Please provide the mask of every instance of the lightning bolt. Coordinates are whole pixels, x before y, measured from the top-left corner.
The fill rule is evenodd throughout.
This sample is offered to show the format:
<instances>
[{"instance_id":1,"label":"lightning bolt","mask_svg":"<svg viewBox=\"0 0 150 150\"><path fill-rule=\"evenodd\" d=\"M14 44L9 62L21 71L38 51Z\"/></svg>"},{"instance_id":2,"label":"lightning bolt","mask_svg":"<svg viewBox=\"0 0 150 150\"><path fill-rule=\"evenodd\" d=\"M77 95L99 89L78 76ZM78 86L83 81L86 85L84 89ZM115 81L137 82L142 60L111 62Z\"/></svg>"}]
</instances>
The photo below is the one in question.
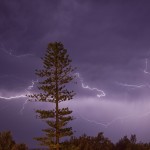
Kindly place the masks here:
<instances>
[{"instance_id":1,"label":"lightning bolt","mask_svg":"<svg viewBox=\"0 0 150 150\"><path fill-rule=\"evenodd\" d=\"M79 73L75 73L75 75L79 78L82 88L87 89L91 91L96 91L97 93L97 97L100 98L106 96L105 92L104 91L94 87L95 88L90 87L89 85L85 85L85 84Z\"/></svg>"},{"instance_id":2,"label":"lightning bolt","mask_svg":"<svg viewBox=\"0 0 150 150\"><path fill-rule=\"evenodd\" d=\"M5 97L1 96L0 95L0 99L8 100L9 101L15 99L21 98L25 98L27 96L23 95L18 95L16 96Z\"/></svg>"},{"instance_id":3,"label":"lightning bolt","mask_svg":"<svg viewBox=\"0 0 150 150\"><path fill-rule=\"evenodd\" d=\"M144 72L145 74L149 74L150 76L150 72L148 72L148 59L145 59L145 67Z\"/></svg>"},{"instance_id":4,"label":"lightning bolt","mask_svg":"<svg viewBox=\"0 0 150 150\"><path fill-rule=\"evenodd\" d=\"M3 45L5 44L1 44L1 48L0 49L5 53L11 56L18 58L26 57L31 56L32 56L34 55L30 53L28 54L15 55L12 53L16 50L10 49L9 50Z\"/></svg>"},{"instance_id":5,"label":"lightning bolt","mask_svg":"<svg viewBox=\"0 0 150 150\"><path fill-rule=\"evenodd\" d=\"M128 87L133 89L146 87L147 85L149 88L149 84L146 84L136 85L124 83L116 82L116 84L119 84L117 85Z\"/></svg>"},{"instance_id":6,"label":"lightning bolt","mask_svg":"<svg viewBox=\"0 0 150 150\"><path fill-rule=\"evenodd\" d=\"M14 96L7 97L1 96L0 95L0 99L7 100L5 101L10 101L22 98L27 98L26 94L27 95L31 93L30 92L34 87L35 83L39 82L37 81L39 80L33 81L32 79L31 85L30 85L25 89L25 93L23 94L18 95ZM20 113L22 114L25 108L25 106L28 102L28 99L26 99L22 106L21 110L20 108Z\"/></svg>"},{"instance_id":7,"label":"lightning bolt","mask_svg":"<svg viewBox=\"0 0 150 150\"><path fill-rule=\"evenodd\" d=\"M32 80L31 84L32 82L32 84L28 86L26 90L27 94L23 96L29 95L31 90L34 88L35 83L38 83L38 79L35 81ZM22 109L21 108L20 113L24 113L23 112L25 108L25 106L28 102L28 99L27 98L23 104Z\"/></svg>"},{"instance_id":8,"label":"lightning bolt","mask_svg":"<svg viewBox=\"0 0 150 150\"><path fill-rule=\"evenodd\" d=\"M76 76L79 80L82 88L85 89L92 91L96 91L97 93L97 95L95 95L99 98L106 96L106 95L104 91L99 89L95 87L90 87L90 86L85 84L82 78L79 73L75 73ZM111 123L111 122L107 124L95 121L96 120L91 120L82 115L80 115L82 114L78 112L81 112L79 110L77 111L76 112L79 117L80 118L91 123L93 123L104 126L104 127L108 127ZM113 122L116 120L111 121ZM78 108L77 106L76 108Z\"/></svg>"}]
</instances>

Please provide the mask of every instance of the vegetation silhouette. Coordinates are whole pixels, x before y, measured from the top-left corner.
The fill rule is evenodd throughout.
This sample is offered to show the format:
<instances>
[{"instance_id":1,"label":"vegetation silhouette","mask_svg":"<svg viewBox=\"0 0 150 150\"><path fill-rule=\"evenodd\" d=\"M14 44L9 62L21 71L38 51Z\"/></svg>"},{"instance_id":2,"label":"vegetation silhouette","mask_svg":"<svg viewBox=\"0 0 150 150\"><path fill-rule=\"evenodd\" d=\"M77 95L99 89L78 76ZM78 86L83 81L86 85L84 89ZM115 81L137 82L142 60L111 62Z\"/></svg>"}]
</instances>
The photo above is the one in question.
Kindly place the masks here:
<instances>
[{"instance_id":1,"label":"vegetation silhouette","mask_svg":"<svg viewBox=\"0 0 150 150\"><path fill-rule=\"evenodd\" d=\"M27 146L25 144L21 143L22 144L17 144L13 139L12 135L10 131L2 131L4 132L0 132L0 150L28 150Z\"/></svg>"},{"instance_id":2,"label":"vegetation silhouette","mask_svg":"<svg viewBox=\"0 0 150 150\"><path fill-rule=\"evenodd\" d=\"M122 138L116 143L115 144L110 140L104 136L102 132L101 132L96 135L98 136L88 136L85 134L84 134L81 136L77 137L73 136L68 140L64 141L60 149L63 150L149 150L150 148L150 143L147 143L137 142L136 136L135 134L130 136L130 138L129 139L126 135ZM5 132L0 132L0 150L28 150L28 149L27 145L22 143L20 144L15 144L17 143L13 140L12 135L10 131L3 131ZM48 150L48 148L39 148L31 149L30 147L30 150Z\"/></svg>"},{"instance_id":3,"label":"vegetation silhouette","mask_svg":"<svg viewBox=\"0 0 150 150\"><path fill-rule=\"evenodd\" d=\"M131 135L131 137L129 138L126 136L125 136L119 140L116 144L112 143L108 138L104 137L103 133L101 131L96 137L90 136L88 136L85 134L77 138L75 137L70 137L72 138L68 141L65 141L63 150L150 150L150 143L143 143L141 142L137 143L136 139L136 135Z\"/></svg>"}]
</instances>

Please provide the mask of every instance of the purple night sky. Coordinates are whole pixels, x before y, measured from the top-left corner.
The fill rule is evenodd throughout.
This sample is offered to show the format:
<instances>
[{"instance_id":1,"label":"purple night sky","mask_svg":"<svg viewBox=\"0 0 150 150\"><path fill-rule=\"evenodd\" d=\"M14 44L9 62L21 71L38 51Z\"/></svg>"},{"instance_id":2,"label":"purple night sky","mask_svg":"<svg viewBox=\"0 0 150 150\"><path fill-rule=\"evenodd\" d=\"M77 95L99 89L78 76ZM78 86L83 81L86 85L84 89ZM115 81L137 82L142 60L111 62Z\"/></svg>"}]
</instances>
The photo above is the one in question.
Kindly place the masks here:
<instances>
[{"instance_id":1,"label":"purple night sky","mask_svg":"<svg viewBox=\"0 0 150 150\"><path fill-rule=\"evenodd\" d=\"M11 130L16 141L25 143L30 147L36 147L38 143L31 138L44 134L40 130L47 125L43 121L36 119L34 110L38 108L51 108L51 105L46 105L27 101L25 95L34 90L35 86L33 85L37 79L35 75L35 70L41 67L42 63L41 58L45 52L48 42L61 41L67 49L73 61L73 66L76 66L80 77L77 78L78 84L71 87L75 90L76 94L75 98L71 101L63 104L69 106L73 111L73 115L77 118L71 124L77 136L85 133L89 135L95 135L99 132L104 132L104 135L115 142L124 135L136 134L138 141L150 142L150 62L150 2L147 0L143 1L139 0L86 0L29 0L0 0L0 66L1 70L0 75L0 131L7 130Z\"/></svg>"}]
</instances>

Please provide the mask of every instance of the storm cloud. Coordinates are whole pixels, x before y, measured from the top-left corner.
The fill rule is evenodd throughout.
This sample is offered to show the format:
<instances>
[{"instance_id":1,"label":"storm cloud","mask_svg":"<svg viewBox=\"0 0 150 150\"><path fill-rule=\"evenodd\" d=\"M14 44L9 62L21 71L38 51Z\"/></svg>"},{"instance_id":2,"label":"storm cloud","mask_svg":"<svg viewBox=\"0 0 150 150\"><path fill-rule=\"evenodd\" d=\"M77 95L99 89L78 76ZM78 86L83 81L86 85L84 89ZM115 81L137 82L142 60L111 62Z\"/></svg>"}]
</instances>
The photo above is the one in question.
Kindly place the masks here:
<instances>
[{"instance_id":1,"label":"storm cloud","mask_svg":"<svg viewBox=\"0 0 150 150\"><path fill-rule=\"evenodd\" d=\"M5 97L16 96L20 94L27 95L27 89L32 85L32 81L36 81L37 79L34 73L35 69L40 68L42 64L41 59L47 47L48 42L61 41L64 45L73 61L73 65L77 67L77 71L83 79L77 78L78 85L73 84L71 88L73 88L77 94L74 100L66 104L71 107L76 118L71 124L77 132L74 134L79 135L85 132L91 135L97 134L97 132L101 131L112 140L115 141L125 134L129 135L133 133L137 134L138 139L142 141L149 141L149 122L150 72L150 16L150 2L137 0L129 1L117 0L113 1L83 0L71 0L67 1L63 0L58 1L54 0L12 0L0 0L0 66L1 70L0 75L0 96ZM36 147L37 145L31 138L42 134L41 130L44 126L43 122L35 118L34 110L38 107L47 107L30 102L26 103L26 98L14 99L9 101L2 98L0 100L0 119L1 121L0 130L11 130L16 140L27 143L31 147ZM102 97L98 98L96 94L100 94L95 90L89 90L95 88L103 91L106 95ZM82 83L90 88L84 88ZM23 105L25 109L20 113ZM28 135L26 131L30 131Z\"/></svg>"}]
</instances>

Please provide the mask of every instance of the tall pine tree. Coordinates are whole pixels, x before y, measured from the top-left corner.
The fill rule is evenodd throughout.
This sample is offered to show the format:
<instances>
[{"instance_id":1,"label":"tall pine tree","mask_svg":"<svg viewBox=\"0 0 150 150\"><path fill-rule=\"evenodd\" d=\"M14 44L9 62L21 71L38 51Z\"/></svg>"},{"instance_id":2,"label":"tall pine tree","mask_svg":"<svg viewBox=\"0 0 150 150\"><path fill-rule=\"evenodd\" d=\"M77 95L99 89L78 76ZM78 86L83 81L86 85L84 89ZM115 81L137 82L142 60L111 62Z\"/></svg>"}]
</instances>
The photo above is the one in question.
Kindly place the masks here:
<instances>
[{"instance_id":1,"label":"tall pine tree","mask_svg":"<svg viewBox=\"0 0 150 150\"><path fill-rule=\"evenodd\" d=\"M48 46L45 56L42 58L43 62L43 69L39 70L36 70L36 75L41 79L38 83L38 88L40 92L29 95L29 100L34 100L38 102L47 102L54 103L55 108L48 110L36 110L36 114L37 113L39 118L45 120L49 128L41 130L45 132L45 137L40 137L34 138L40 142L40 145L44 145L49 147L50 149L54 149L59 150L61 146L60 138L67 136L71 136L73 133L72 128L67 126L68 122L72 120L73 118L71 115L72 111L67 107L65 108L61 108L60 106L60 102L71 100L75 94L74 91L71 91L65 86L72 81L75 77L73 74L74 69L76 69L71 66L71 59L70 59L66 49L64 47L62 43L58 42L53 42L55 43L49 43Z\"/></svg>"}]
</instances>

